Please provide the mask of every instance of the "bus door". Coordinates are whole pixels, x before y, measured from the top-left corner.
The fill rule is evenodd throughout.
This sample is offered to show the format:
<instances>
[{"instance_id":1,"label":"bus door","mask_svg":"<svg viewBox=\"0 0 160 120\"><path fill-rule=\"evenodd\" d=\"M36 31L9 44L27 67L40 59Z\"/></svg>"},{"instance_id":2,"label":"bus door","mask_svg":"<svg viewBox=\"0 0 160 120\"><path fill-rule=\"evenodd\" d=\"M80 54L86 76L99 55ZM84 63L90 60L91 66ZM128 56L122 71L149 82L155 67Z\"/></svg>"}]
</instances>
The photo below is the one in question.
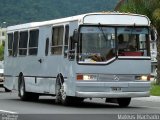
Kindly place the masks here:
<instances>
[{"instance_id":1,"label":"bus door","mask_svg":"<svg viewBox=\"0 0 160 120\"><path fill-rule=\"evenodd\" d=\"M46 72L50 70L49 65L50 67L49 56L49 47L51 39L51 27L49 26L42 26L44 27L40 27L39 31L40 33L39 32L40 37L39 35L38 52L38 56L37 60L38 66L39 66L37 70L38 72L38 77L36 79L36 84L38 88L38 90L42 90L39 92L45 93L49 93L50 91L50 87L49 87L51 83L49 82L53 81L50 76L51 76L49 72Z\"/></svg>"},{"instance_id":2,"label":"bus door","mask_svg":"<svg viewBox=\"0 0 160 120\"><path fill-rule=\"evenodd\" d=\"M72 21L74 22L70 22L70 23L65 25L64 28L65 28L65 32L64 37L65 35L64 40L64 51L63 56L64 60L63 64L63 68L62 68L64 71L63 70L64 76L73 76L69 74L72 73L74 73L74 64L75 64L74 60L75 54L74 56L75 51L73 50L75 50L74 45L71 39L71 37L73 34L75 29L78 29L78 21Z\"/></svg>"}]
</instances>

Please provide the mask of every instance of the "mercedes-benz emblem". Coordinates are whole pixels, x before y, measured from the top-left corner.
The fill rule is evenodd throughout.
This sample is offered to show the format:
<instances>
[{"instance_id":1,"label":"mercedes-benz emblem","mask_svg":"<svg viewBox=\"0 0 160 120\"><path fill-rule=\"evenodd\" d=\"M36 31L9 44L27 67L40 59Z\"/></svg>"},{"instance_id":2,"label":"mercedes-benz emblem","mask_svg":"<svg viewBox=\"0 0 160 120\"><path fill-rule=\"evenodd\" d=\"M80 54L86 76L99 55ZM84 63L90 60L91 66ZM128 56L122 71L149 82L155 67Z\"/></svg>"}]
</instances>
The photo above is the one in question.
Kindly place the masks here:
<instances>
[{"instance_id":1,"label":"mercedes-benz emblem","mask_svg":"<svg viewBox=\"0 0 160 120\"><path fill-rule=\"evenodd\" d=\"M115 75L114 74L114 79L115 81L119 81L119 77Z\"/></svg>"}]
</instances>

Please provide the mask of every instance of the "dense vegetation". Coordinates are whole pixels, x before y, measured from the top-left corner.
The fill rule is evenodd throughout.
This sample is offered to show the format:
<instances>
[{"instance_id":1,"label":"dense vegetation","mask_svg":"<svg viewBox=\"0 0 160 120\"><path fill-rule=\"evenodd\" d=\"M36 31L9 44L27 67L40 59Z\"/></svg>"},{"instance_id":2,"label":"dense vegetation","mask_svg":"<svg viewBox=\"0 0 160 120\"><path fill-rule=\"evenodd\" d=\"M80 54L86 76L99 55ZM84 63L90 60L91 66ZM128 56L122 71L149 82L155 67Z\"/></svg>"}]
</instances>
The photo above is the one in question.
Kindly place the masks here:
<instances>
[{"instance_id":1,"label":"dense vegetation","mask_svg":"<svg viewBox=\"0 0 160 120\"><path fill-rule=\"evenodd\" d=\"M4 58L4 45L0 45L0 60L1 62Z\"/></svg>"},{"instance_id":2,"label":"dense vegetation","mask_svg":"<svg viewBox=\"0 0 160 120\"><path fill-rule=\"evenodd\" d=\"M0 0L0 23L4 22L3 21L7 22L7 25L10 25L23 23L35 21L40 21L58 18L64 17L91 12L104 11L113 10L119 0L17 0Z\"/></svg>"},{"instance_id":3,"label":"dense vegetation","mask_svg":"<svg viewBox=\"0 0 160 120\"><path fill-rule=\"evenodd\" d=\"M153 82L150 92L150 94L154 96L160 96L160 85L158 85L154 83Z\"/></svg>"}]
</instances>

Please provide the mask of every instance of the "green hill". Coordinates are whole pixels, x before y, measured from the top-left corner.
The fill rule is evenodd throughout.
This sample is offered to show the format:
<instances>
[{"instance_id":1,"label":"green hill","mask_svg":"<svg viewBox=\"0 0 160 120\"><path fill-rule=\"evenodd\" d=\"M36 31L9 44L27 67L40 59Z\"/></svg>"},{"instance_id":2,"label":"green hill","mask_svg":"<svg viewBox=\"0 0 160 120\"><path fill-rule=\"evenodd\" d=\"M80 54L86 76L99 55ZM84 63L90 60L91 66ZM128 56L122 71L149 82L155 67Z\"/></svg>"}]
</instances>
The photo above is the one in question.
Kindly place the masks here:
<instances>
[{"instance_id":1,"label":"green hill","mask_svg":"<svg viewBox=\"0 0 160 120\"><path fill-rule=\"evenodd\" d=\"M7 22L7 25L10 25L23 23L37 21L49 20L52 19L64 17L81 14L91 12L104 11L108 11L108 10L112 11L119 0L0 0L0 23L5 22L3 21Z\"/></svg>"}]
</instances>

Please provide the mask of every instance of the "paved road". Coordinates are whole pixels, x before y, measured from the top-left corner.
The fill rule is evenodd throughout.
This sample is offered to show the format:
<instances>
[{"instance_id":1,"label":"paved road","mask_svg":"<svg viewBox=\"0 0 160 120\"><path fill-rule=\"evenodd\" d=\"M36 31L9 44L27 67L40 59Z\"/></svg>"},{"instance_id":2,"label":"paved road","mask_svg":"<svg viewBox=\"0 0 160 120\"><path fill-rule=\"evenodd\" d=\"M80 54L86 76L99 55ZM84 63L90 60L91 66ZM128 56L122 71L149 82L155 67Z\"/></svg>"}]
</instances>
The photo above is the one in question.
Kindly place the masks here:
<instances>
[{"instance_id":1,"label":"paved road","mask_svg":"<svg viewBox=\"0 0 160 120\"><path fill-rule=\"evenodd\" d=\"M36 102L28 102L20 101L17 95L16 91L9 93L5 93L3 89L0 89L0 113L5 114L3 113L15 114L24 115L34 114L32 117L36 114L37 114L42 117L37 118L39 119L43 119L47 117L52 117L53 113L55 118L56 118L56 114L63 114L62 116L60 115L57 117L64 117L62 118L71 117L69 116L65 116L68 114L72 114L72 118L74 118L74 115L78 120L78 118L82 120L83 120L83 117L87 118L92 116L92 117L96 119L96 118L100 120L100 118L106 118L106 115L111 114L112 114L111 118L116 117L117 119L117 114L151 114L160 113L160 99L156 97L146 98L134 98L128 108L119 108L118 105L112 104L108 104L104 103L105 99L94 99L90 101L89 99L85 100L85 102L79 105L75 106L67 106L59 105L55 104L54 97L40 97L40 100ZM76 115L78 114L86 114L84 115ZM31 117L30 115L26 118ZM1 116L0 119L1 120Z\"/></svg>"}]
</instances>

